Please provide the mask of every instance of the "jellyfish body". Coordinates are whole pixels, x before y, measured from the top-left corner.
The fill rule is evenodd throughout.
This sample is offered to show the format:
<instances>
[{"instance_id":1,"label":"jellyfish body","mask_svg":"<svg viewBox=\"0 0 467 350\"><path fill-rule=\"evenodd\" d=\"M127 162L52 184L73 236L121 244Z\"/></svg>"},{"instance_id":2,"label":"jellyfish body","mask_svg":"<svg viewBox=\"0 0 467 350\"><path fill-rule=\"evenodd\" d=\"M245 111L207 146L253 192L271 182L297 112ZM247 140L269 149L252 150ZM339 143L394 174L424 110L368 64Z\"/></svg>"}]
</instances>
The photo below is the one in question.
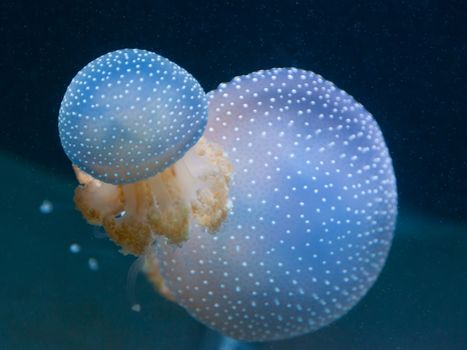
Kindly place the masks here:
<instances>
[{"instance_id":1,"label":"jellyfish body","mask_svg":"<svg viewBox=\"0 0 467 350\"><path fill-rule=\"evenodd\" d=\"M59 113L59 134L65 152L73 164L80 185L75 192L75 204L89 223L103 226L111 239L122 247L122 252L141 255L149 248L156 235L164 235L173 243L179 243L187 239L191 222L195 221L211 231L215 231L226 216L231 165L218 146L201 139L207 120L207 101L205 93L199 84L188 72L169 60L149 51L133 49L125 49L108 53L89 63L73 78L64 96Z\"/></svg>"},{"instance_id":2,"label":"jellyfish body","mask_svg":"<svg viewBox=\"0 0 467 350\"><path fill-rule=\"evenodd\" d=\"M207 121L207 103L205 93L197 81L186 71L169 60L149 51L134 49L125 49L108 53L89 63L73 78L64 96L59 113L59 132L63 148L71 161L83 171L97 179L106 183L117 184L132 183L155 175L179 160L201 137Z\"/></svg>"},{"instance_id":3,"label":"jellyfish body","mask_svg":"<svg viewBox=\"0 0 467 350\"><path fill-rule=\"evenodd\" d=\"M215 236L211 235L199 226L192 229L189 240L176 249L163 239L158 239L154 249L159 261L163 279L173 298L200 321L228 336L246 341L268 341L292 337L316 330L341 317L359 301L375 281L383 266L391 243L397 211L396 184L391 160L380 129L370 114L349 95L318 75L297 69L271 69L236 78L228 84L223 84L209 95L209 119L205 137L221 145L236 169L229 189L233 207L229 216Z\"/></svg>"}]
</instances>

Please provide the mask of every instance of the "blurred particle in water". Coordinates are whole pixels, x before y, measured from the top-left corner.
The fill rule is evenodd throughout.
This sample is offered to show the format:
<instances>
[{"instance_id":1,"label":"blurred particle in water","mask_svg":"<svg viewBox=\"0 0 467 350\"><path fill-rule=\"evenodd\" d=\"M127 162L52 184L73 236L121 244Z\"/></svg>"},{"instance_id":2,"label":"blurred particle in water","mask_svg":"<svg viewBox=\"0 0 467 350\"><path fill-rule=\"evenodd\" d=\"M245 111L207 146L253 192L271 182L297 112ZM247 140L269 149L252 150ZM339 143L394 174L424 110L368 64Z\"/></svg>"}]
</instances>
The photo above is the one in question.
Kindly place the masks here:
<instances>
[{"instance_id":1,"label":"blurred particle in water","mask_svg":"<svg viewBox=\"0 0 467 350\"><path fill-rule=\"evenodd\" d=\"M131 309L133 310L131 311L140 312L141 310L141 305L139 304L134 304L135 305L132 305Z\"/></svg>"},{"instance_id":2,"label":"blurred particle in water","mask_svg":"<svg viewBox=\"0 0 467 350\"><path fill-rule=\"evenodd\" d=\"M71 253L76 254L80 252L81 250L81 248L79 244L75 243L74 243L70 245L69 249Z\"/></svg>"},{"instance_id":3,"label":"blurred particle in water","mask_svg":"<svg viewBox=\"0 0 467 350\"><path fill-rule=\"evenodd\" d=\"M91 258L88 259L88 265L91 271L97 271L99 268L99 264L96 258L91 257Z\"/></svg>"},{"instance_id":4,"label":"blurred particle in water","mask_svg":"<svg viewBox=\"0 0 467 350\"><path fill-rule=\"evenodd\" d=\"M47 200L43 200L39 208L40 212L43 214L48 214L52 213L54 208L53 209L53 204L51 201Z\"/></svg>"}]
</instances>

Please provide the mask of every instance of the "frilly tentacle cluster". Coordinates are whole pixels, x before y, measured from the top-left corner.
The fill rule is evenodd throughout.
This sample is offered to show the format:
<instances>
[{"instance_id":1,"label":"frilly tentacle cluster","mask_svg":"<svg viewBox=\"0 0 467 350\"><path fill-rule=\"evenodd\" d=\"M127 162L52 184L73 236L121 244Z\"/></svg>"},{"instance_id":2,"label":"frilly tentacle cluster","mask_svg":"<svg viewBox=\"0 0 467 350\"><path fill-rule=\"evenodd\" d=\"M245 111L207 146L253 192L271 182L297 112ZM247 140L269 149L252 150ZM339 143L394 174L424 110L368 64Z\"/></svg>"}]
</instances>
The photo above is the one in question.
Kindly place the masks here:
<instances>
[{"instance_id":1,"label":"frilly tentacle cluster","mask_svg":"<svg viewBox=\"0 0 467 350\"><path fill-rule=\"evenodd\" d=\"M210 232L215 232L227 217L229 205L228 195L233 166L219 146L208 142L202 138L181 160L158 174L145 180L130 184L118 185L108 184L96 179L74 166L75 173L80 184L75 191L75 200L76 206L90 224L103 226L110 239L122 247L122 253L129 253L139 256L146 252L157 236L165 236L171 244L180 244L188 238L191 225L199 224Z\"/></svg>"}]
</instances>

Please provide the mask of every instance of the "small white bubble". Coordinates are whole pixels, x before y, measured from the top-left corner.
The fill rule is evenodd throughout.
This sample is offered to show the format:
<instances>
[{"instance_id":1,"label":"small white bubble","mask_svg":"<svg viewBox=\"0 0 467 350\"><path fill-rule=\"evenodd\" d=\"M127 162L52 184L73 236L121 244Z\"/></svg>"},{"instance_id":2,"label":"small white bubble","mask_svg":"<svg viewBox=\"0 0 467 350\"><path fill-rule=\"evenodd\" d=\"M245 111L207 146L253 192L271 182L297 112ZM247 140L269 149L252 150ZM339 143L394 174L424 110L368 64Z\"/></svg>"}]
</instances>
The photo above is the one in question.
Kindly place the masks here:
<instances>
[{"instance_id":1,"label":"small white bubble","mask_svg":"<svg viewBox=\"0 0 467 350\"><path fill-rule=\"evenodd\" d=\"M90 269L90 270L95 271L97 271L99 268L99 264L97 260L97 259L91 257L91 258L88 259L88 265Z\"/></svg>"},{"instance_id":2,"label":"small white bubble","mask_svg":"<svg viewBox=\"0 0 467 350\"><path fill-rule=\"evenodd\" d=\"M132 310L132 311L136 312L140 312L141 310L141 305L139 304L134 304L134 306L133 304L131 308Z\"/></svg>"},{"instance_id":3,"label":"small white bubble","mask_svg":"<svg viewBox=\"0 0 467 350\"><path fill-rule=\"evenodd\" d=\"M39 209L42 214L50 214L53 210L53 205L51 201L47 200L43 200L43 201L40 206Z\"/></svg>"},{"instance_id":4,"label":"small white bubble","mask_svg":"<svg viewBox=\"0 0 467 350\"><path fill-rule=\"evenodd\" d=\"M79 244L75 243L74 243L70 245L69 249L71 253L75 254L80 252L81 250L81 248Z\"/></svg>"}]
</instances>

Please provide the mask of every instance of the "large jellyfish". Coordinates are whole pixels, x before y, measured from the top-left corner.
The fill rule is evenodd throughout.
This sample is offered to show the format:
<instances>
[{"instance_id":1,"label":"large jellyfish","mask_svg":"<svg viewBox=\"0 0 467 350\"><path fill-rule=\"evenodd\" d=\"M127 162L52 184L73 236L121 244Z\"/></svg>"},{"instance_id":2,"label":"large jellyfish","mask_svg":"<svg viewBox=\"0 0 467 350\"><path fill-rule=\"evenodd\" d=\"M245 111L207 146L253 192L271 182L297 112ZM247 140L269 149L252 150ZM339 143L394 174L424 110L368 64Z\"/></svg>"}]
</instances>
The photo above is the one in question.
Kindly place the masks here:
<instances>
[{"instance_id":1,"label":"large jellyfish","mask_svg":"<svg viewBox=\"0 0 467 350\"><path fill-rule=\"evenodd\" d=\"M207 100L198 83L184 70L155 54L140 50L122 50L107 54L86 66L70 84L60 110L60 133L65 150L73 163L80 183L75 195L76 205L90 223L102 225L123 251L143 256L147 275L161 293L182 306L199 321L227 336L244 341L270 341L301 335L318 329L340 318L364 296L379 275L390 247L397 213L396 183L390 157L381 132L373 117L349 95L314 73L293 68L270 69L239 77L210 93Z\"/></svg>"}]
</instances>

